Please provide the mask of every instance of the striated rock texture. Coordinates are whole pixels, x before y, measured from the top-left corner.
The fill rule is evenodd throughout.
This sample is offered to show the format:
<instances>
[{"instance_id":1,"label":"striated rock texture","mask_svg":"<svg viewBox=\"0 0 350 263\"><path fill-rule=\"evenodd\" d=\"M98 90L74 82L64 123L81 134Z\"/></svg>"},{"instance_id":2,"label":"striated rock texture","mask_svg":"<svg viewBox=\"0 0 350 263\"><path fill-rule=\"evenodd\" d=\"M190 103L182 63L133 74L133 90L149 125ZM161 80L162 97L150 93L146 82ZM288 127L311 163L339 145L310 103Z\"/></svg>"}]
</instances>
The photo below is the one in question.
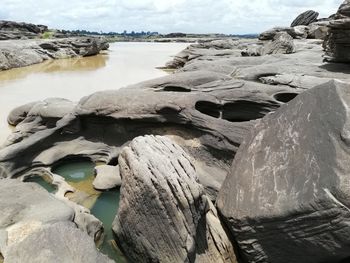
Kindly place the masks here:
<instances>
[{"instance_id":1,"label":"striated rock texture","mask_svg":"<svg viewBox=\"0 0 350 263\"><path fill-rule=\"evenodd\" d=\"M350 257L350 187L350 121L349 117L350 95L350 85L343 82L331 81L331 82L304 92L274 113L263 118L248 135L237 153L230 172L225 181L218 197L217 206L227 225L237 241L243 256L247 262L260 262L279 263L287 260L291 263L310 263L337 262Z\"/></svg>"},{"instance_id":2,"label":"striated rock texture","mask_svg":"<svg viewBox=\"0 0 350 263\"><path fill-rule=\"evenodd\" d=\"M293 27L303 25L307 26L312 23L317 21L317 19L319 15L319 13L312 10L309 10L304 12L295 18L295 20L291 23L291 27Z\"/></svg>"},{"instance_id":3,"label":"striated rock texture","mask_svg":"<svg viewBox=\"0 0 350 263\"><path fill-rule=\"evenodd\" d=\"M78 38L73 38L54 40L18 40L0 41L0 71L18 67L22 67L43 62L44 61L50 59L68 58L82 56L90 56L98 54L102 50L108 49L109 46L105 39L101 38L82 37Z\"/></svg>"},{"instance_id":4,"label":"striated rock texture","mask_svg":"<svg viewBox=\"0 0 350 263\"><path fill-rule=\"evenodd\" d=\"M337 13L334 17L334 20L331 20L328 26L329 28L328 33L323 44L325 52L325 59L328 61L335 62L350 63L350 1L346 0L340 7Z\"/></svg>"},{"instance_id":5,"label":"striated rock texture","mask_svg":"<svg viewBox=\"0 0 350 263\"><path fill-rule=\"evenodd\" d=\"M262 55L279 54L288 54L295 53L296 51L296 47L294 44L293 38L288 34L285 32L279 32L274 36L273 41L269 43L264 46L262 51Z\"/></svg>"},{"instance_id":6,"label":"striated rock texture","mask_svg":"<svg viewBox=\"0 0 350 263\"><path fill-rule=\"evenodd\" d=\"M217 216L215 208L205 194L203 187L199 184L195 169L189 156L176 144L166 137L156 136L137 137L122 152L119 158L119 162L122 179L121 198L118 213L113 224L113 228L120 246L131 262L237 262L233 248Z\"/></svg>"}]
</instances>

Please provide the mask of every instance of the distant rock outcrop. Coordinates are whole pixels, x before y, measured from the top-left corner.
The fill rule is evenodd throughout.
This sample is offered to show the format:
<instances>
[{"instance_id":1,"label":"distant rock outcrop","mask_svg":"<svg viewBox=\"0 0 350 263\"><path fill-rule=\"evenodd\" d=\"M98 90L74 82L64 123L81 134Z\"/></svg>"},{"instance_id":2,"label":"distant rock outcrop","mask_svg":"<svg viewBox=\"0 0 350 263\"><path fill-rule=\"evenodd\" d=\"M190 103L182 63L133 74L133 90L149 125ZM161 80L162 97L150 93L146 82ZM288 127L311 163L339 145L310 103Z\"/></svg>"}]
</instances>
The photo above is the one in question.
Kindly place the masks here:
<instances>
[{"instance_id":1,"label":"distant rock outcrop","mask_svg":"<svg viewBox=\"0 0 350 263\"><path fill-rule=\"evenodd\" d=\"M304 12L298 16L297 17L291 24L291 27L299 26L302 25L307 26L312 23L317 21L317 19L319 15L319 13L312 10L307 10L309 11Z\"/></svg>"},{"instance_id":2,"label":"distant rock outcrop","mask_svg":"<svg viewBox=\"0 0 350 263\"><path fill-rule=\"evenodd\" d=\"M333 81L303 93L274 113L263 118L248 135L236 155L231 169L219 193L217 204L219 210L236 239L242 253L247 262L261 262L278 263L287 261L291 263L306 263L337 262L350 257L350 190L348 186L350 178L350 111L350 85L343 82Z\"/></svg>"},{"instance_id":3,"label":"distant rock outcrop","mask_svg":"<svg viewBox=\"0 0 350 263\"><path fill-rule=\"evenodd\" d=\"M191 262L214 263L237 262L233 248L217 216L216 209L205 194L204 189L198 182L198 178L190 157L175 143L166 137L156 136L137 137L122 152L119 158L119 162L122 179L121 198L118 214L113 224L113 228L119 244L131 262Z\"/></svg>"},{"instance_id":4,"label":"distant rock outcrop","mask_svg":"<svg viewBox=\"0 0 350 263\"><path fill-rule=\"evenodd\" d=\"M350 61L350 0L346 0L340 7L333 20L330 21L328 33L325 40L323 45L325 50L325 58L327 61L349 63Z\"/></svg>"},{"instance_id":5,"label":"distant rock outcrop","mask_svg":"<svg viewBox=\"0 0 350 263\"><path fill-rule=\"evenodd\" d=\"M48 27L44 25L36 25L34 24L21 22L21 23L16 22L12 21L2 21L4 20L0 21L0 40L20 39L35 38L39 36L39 34L46 32L48 29Z\"/></svg>"},{"instance_id":6,"label":"distant rock outcrop","mask_svg":"<svg viewBox=\"0 0 350 263\"><path fill-rule=\"evenodd\" d=\"M109 45L107 41L103 38L87 37L79 37L77 38L58 39L40 40L22 40L0 41L0 71L40 63L49 59L54 59L90 56L98 54L102 50L108 49Z\"/></svg>"}]
</instances>

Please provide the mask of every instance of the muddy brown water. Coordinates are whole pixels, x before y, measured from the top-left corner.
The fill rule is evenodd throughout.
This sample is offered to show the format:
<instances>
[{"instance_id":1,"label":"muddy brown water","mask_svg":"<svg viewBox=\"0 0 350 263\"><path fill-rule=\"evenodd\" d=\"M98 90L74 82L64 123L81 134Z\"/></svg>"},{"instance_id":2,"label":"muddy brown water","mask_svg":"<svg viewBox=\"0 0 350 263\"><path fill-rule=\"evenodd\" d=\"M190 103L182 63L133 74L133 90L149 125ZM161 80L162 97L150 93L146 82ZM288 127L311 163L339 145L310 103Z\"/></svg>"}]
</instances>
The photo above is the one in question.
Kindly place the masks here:
<instances>
[{"instance_id":1,"label":"muddy brown water","mask_svg":"<svg viewBox=\"0 0 350 263\"><path fill-rule=\"evenodd\" d=\"M85 96L97 91L109 89L117 89L131 84L166 75L168 73L155 68L163 65L175 55L189 45L182 43L112 43L108 52L99 55L90 57L69 59L53 60L31 66L4 71L0 72L0 146L10 132L6 120L8 115L11 110L16 107L32 101L42 100L51 97L61 97L76 101Z\"/></svg>"}]
</instances>

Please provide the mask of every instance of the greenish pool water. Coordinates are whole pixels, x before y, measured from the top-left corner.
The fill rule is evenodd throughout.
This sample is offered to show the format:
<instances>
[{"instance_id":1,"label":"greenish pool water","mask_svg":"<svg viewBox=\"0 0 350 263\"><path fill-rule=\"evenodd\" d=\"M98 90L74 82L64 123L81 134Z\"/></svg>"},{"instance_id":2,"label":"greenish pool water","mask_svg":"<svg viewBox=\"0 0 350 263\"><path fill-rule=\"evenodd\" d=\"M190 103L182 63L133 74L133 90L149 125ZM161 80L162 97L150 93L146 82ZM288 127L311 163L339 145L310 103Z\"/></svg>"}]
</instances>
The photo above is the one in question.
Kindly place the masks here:
<instances>
[{"instance_id":1,"label":"greenish pool water","mask_svg":"<svg viewBox=\"0 0 350 263\"><path fill-rule=\"evenodd\" d=\"M73 162L65 163L54 168L53 171L56 174L60 175L66 179L66 181L71 182L77 183L88 179L94 176L94 167L95 167L94 163L93 163L89 161L75 161Z\"/></svg>"},{"instance_id":2,"label":"greenish pool water","mask_svg":"<svg viewBox=\"0 0 350 263\"><path fill-rule=\"evenodd\" d=\"M112 228L112 223L118 210L120 193L118 188L108 191L98 191L94 189L92 183L94 179L94 170L95 164L89 161L73 161L64 163L54 168L53 172L65 178L67 182L80 192L77 198L73 195L67 197L90 209L91 213L100 220L103 224L105 232L105 236L100 248L100 251L116 261L122 263L126 261L123 255L115 245Z\"/></svg>"},{"instance_id":3,"label":"greenish pool water","mask_svg":"<svg viewBox=\"0 0 350 263\"><path fill-rule=\"evenodd\" d=\"M45 179L39 176L35 176L33 177L32 177L25 179L25 182L33 182L38 184L47 190L48 192L53 193L56 189L52 184Z\"/></svg>"}]
</instances>

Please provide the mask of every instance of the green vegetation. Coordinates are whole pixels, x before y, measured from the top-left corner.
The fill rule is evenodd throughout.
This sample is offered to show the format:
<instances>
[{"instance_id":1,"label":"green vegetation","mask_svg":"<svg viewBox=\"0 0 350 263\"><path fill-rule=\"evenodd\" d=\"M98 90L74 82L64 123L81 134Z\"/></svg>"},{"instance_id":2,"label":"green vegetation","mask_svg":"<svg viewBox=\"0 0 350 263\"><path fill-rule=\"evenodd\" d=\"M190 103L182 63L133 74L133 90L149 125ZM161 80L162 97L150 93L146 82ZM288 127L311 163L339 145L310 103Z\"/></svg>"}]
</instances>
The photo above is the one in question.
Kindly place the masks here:
<instances>
[{"instance_id":1,"label":"green vegetation","mask_svg":"<svg viewBox=\"0 0 350 263\"><path fill-rule=\"evenodd\" d=\"M41 34L41 36L42 39L50 39L54 37L52 36L56 33L53 31L47 31Z\"/></svg>"}]
</instances>

